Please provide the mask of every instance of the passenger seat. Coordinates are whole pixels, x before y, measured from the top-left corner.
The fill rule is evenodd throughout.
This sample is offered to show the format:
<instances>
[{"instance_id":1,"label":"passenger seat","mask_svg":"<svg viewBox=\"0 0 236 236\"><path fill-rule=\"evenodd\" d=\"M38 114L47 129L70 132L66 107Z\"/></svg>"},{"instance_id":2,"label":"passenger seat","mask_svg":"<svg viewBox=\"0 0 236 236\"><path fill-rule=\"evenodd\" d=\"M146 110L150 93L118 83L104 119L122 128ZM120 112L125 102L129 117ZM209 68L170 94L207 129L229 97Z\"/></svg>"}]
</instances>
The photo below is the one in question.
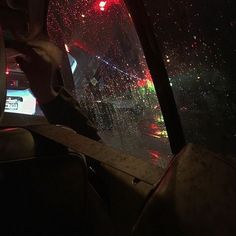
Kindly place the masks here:
<instances>
[{"instance_id":1,"label":"passenger seat","mask_svg":"<svg viewBox=\"0 0 236 236\"><path fill-rule=\"evenodd\" d=\"M227 163L219 156L197 145L189 144L181 153L177 155L160 183L153 194L148 200L144 209L134 229L134 236L155 235L163 236L167 235L184 236L236 236L236 226L235 222L236 216L236 167L231 163Z\"/></svg>"},{"instance_id":2,"label":"passenger seat","mask_svg":"<svg viewBox=\"0 0 236 236\"><path fill-rule=\"evenodd\" d=\"M45 140L41 137L34 137L28 130L20 128L0 130L0 187L1 191L0 198L0 210L1 214L0 235L8 236L9 235L44 235L83 235L86 230L86 209L87 189L88 183L86 166L82 156L70 153L64 148Z\"/></svg>"}]
</instances>

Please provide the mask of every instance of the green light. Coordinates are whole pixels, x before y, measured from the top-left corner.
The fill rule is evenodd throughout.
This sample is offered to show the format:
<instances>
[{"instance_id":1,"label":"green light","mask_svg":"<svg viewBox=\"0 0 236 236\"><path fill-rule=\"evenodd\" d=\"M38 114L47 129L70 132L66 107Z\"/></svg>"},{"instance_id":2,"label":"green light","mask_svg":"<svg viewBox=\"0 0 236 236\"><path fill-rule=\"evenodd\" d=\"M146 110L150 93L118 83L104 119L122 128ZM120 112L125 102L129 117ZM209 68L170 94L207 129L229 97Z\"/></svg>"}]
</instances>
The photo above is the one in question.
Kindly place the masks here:
<instances>
[{"instance_id":1,"label":"green light","mask_svg":"<svg viewBox=\"0 0 236 236\"><path fill-rule=\"evenodd\" d=\"M148 80L147 82L147 86L148 90L152 93L156 93L154 85L152 81Z\"/></svg>"}]
</instances>

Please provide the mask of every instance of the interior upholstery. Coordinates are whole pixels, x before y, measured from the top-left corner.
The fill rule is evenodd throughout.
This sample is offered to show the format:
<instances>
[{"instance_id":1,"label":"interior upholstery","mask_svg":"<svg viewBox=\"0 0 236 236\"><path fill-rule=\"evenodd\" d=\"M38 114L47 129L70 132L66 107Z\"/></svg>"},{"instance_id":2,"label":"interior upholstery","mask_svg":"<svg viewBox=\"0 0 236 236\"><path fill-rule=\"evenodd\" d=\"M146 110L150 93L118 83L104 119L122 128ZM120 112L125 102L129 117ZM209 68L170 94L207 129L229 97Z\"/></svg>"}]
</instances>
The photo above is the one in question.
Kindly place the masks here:
<instances>
[{"instance_id":1,"label":"interior upholstery","mask_svg":"<svg viewBox=\"0 0 236 236\"><path fill-rule=\"evenodd\" d=\"M17 160L32 157L35 155L35 144L34 139L30 132L24 129L20 128L7 128L9 129L4 129L0 130L0 141L1 139L0 146L0 153L1 153L0 157L0 161L2 162L6 162L12 160Z\"/></svg>"},{"instance_id":2,"label":"interior upholstery","mask_svg":"<svg viewBox=\"0 0 236 236\"><path fill-rule=\"evenodd\" d=\"M236 226L235 222L236 216L236 186L235 182L236 176L235 167L233 164L224 162L220 157L200 147L190 144L177 156L154 193L147 203L135 227L134 232L134 236L149 235L169 235L194 236L205 235L209 236L236 235Z\"/></svg>"},{"instance_id":3,"label":"interior upholstery","mask_svg":"<svg viewBox=\"0 0 236 236\"><path fill-rule=\"evenodd\" d=\"M72 235L80 233L84 231L86 216L87 182L87 172L84 162L80 156L72 154L65 155L64 153L53 155L46 155L46 146L42 147L41 154L44 152L44 155L40 155L37 151L37 141L27 130L21 129L7 129L1 131L0 181L1 192L0 197L0 204L1 220L0 235Z\"/></svg>"},{"instance_id":4,"label":"interior upholstery","mask_svg":"<svg viewBox=\"0 0 236 236\"><path fill-rule=\"evenodd\" d=\"M66 149L67 148L53 142L41 136L33 134L27 130L22 128L12 128L0 130L0 187L1 191L0 198L0 211L2 216L2 220L0 226L0 235L32 235L36 236L57 235L81 235L92 236L115 235L114 229L110 218L103 200L89 182L86 162L84 157Z\"/></svg>"}]
</instances>

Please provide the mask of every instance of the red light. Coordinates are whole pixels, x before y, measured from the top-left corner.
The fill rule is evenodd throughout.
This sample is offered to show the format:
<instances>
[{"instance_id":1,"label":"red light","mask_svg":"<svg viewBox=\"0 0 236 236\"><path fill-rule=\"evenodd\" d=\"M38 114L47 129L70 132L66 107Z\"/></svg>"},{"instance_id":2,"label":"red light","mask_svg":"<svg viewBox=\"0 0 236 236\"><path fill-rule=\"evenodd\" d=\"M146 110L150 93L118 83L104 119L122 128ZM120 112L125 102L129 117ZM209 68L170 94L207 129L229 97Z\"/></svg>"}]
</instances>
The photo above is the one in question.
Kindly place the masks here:
<instances>
[{"instance_id":1,"label":"red light","mask_svg":"<svg viewBox=\"0 0 236 236\"><path fill-rule=\"evenodd\" d=\"M158 163L160 159L160 153L158 151L154 150L148 150L149 152L150 157L151 155L151 160L154 165L158 164Z\"/></svg>"},{"instance_id":2,"label":"red light","mask_svg":"<svg viewBox=\"0 0 236 236\"><path fill-rule=\"evenodd\" d=\"M105 9L105 5L106 7L107 3L106 1L100 1L99 6L101 11L104 11Z\"/></svg>"},{"instance_id":3,"label":"red light","mask_svg":"<svg viewBox=\"0 0 236 236\"><path fill-rule=\"evenodd\" d=\"M111 7L114 5L116 5L120 4L120 0L96 0L94 4L94 10L97 11L102 11L102 12L106 11Z\"/></svg>"},{"instance_id":4,"label":"red light","mask_svg":"<svg viewBox=\"0 0 236 236\"><path fill-rule=\"evenodd\" d=\"M156 124L150 124L150 126L149 126L151 130L155 130L159 128L158 127Z\"/></svg>"},{"instance_id":5,"label":"red light","mask_svg":"<svg viewBox=\"0 0 236 236\"><path fill-rule=\"evenodd\" d=\"M72 44L73 46L78 48L89 54L94 55L96 54L89 48L88 48L86 44L78 39L76 39L76 40L72 42Z\"/></svg>"},{"instance_id":6,"label":"red light","mask_svg":"<svg viewBox=\"0 0 236 236\"><path fill-rule=\"evenodd\" d=\"M5 74L8 75L10 74L10 72L8 68L6 68Z\"/></svg>"},{"instance_id":7,"label":"red light","mask_svg":"<svg viewBox=\"0 0 236 236\"><path fill-rule=\"evenodd\" d=\"M146 80L151 81L152 83L152 80L153 82L152 77L149 70L147 68L145 71L145 76Z\"/></svg>"},{"instance_id":8,"label":"red light","mask_svg":"<svg viewBox=\"0 0 236 236\"><path fill-rule=\"evenodd\" d=\"M147 80L143 79L145 80L138 80L137 83L138 87L145 87L147 84Z\"/></svg>"},{"instance_id":9,"label":"red light","mask_svg":"<svg viewBox=\"0 0 236 236\"><path fill-rule=\"evenodd\" d=\"M105 7L107 2L105 1L101 1L99 4L100 7Z\"/></svg>"}]
</instances>

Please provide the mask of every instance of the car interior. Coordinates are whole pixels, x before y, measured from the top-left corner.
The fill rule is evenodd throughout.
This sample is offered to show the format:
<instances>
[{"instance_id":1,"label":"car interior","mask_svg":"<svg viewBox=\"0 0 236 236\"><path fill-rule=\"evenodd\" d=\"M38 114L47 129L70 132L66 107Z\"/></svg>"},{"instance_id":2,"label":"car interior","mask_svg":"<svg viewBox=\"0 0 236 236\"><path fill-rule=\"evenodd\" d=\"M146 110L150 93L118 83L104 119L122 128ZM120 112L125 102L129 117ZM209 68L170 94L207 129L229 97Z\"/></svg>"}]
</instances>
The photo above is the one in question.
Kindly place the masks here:
<instances>
[{"instance_id":1,"label":"car interior","mask_svg":"<svg viewBox=\"0 0 236 236\"><path fill-rule=\"evenodd\" d=\"M166 32L156 37L153 27L149 10L162 15L164 7L160 1L136 0L109 0L105 1L89 0L0 0L0 185L1 189L0 200L1 223L0 224L0 235L92 235L131 236L178 235L195 236L199 235L226 236L236 235L236 207L235 118L234 110L236 106L234 85L229 86L233 91L227 98L230 104L223 107L231 107L232 115L218 109L228 120L226 128L220 128L220 117L217 124L218 130L212 128L216 115L210 115L211 108L206 109L209 114L200 112L200 108L192 111L187 104L206 95L196 95L186 88L186 93L196 97L189 100L175 94L177 90L174 86L187 76L186 70L181 70L182 75L174 80L174 74L169 69L172 58L163 54L161 43L171 32ZM19 54L18 50L34 40L49 40L63 51L63 63L60 69L62 80L57 82L66 88L77 100L82 110L97 126L102 142L96 141L76 133L73 129L61 125L49 124L30 90L29 83L14 59ZM176 15L175 23L181 25L184 17L191 17L181 8L175 7L180 13ZM216 84L214 88L219 98L224 97L220 93ZM201 132L208 134L198 142L197 140ZM194 43L189 46L194 54L197 47ZM220 78L216 71L207 77ZM216 12L221 5L212 3ZM235 20L231 20L231 31L235 26ZM178 57L173 57L177 62L173 67L177 70ZM162 23L168 27L168 17ZM166 48L171 47L171 43L165 43ZM194 91L201 87L193 85ZM173 6L178 6L177 1L173 1ZM220 137L223 143L216 142ZM182 124L189 119L188 125ZM167 1L170 8L172 1ZM132 141L134 136L139 141ZM183 104L178 107L180 100ZM201 121L205 126L200 127ZM200 121L196 123L196 116Z\"/></svg>"}]
</instances>

